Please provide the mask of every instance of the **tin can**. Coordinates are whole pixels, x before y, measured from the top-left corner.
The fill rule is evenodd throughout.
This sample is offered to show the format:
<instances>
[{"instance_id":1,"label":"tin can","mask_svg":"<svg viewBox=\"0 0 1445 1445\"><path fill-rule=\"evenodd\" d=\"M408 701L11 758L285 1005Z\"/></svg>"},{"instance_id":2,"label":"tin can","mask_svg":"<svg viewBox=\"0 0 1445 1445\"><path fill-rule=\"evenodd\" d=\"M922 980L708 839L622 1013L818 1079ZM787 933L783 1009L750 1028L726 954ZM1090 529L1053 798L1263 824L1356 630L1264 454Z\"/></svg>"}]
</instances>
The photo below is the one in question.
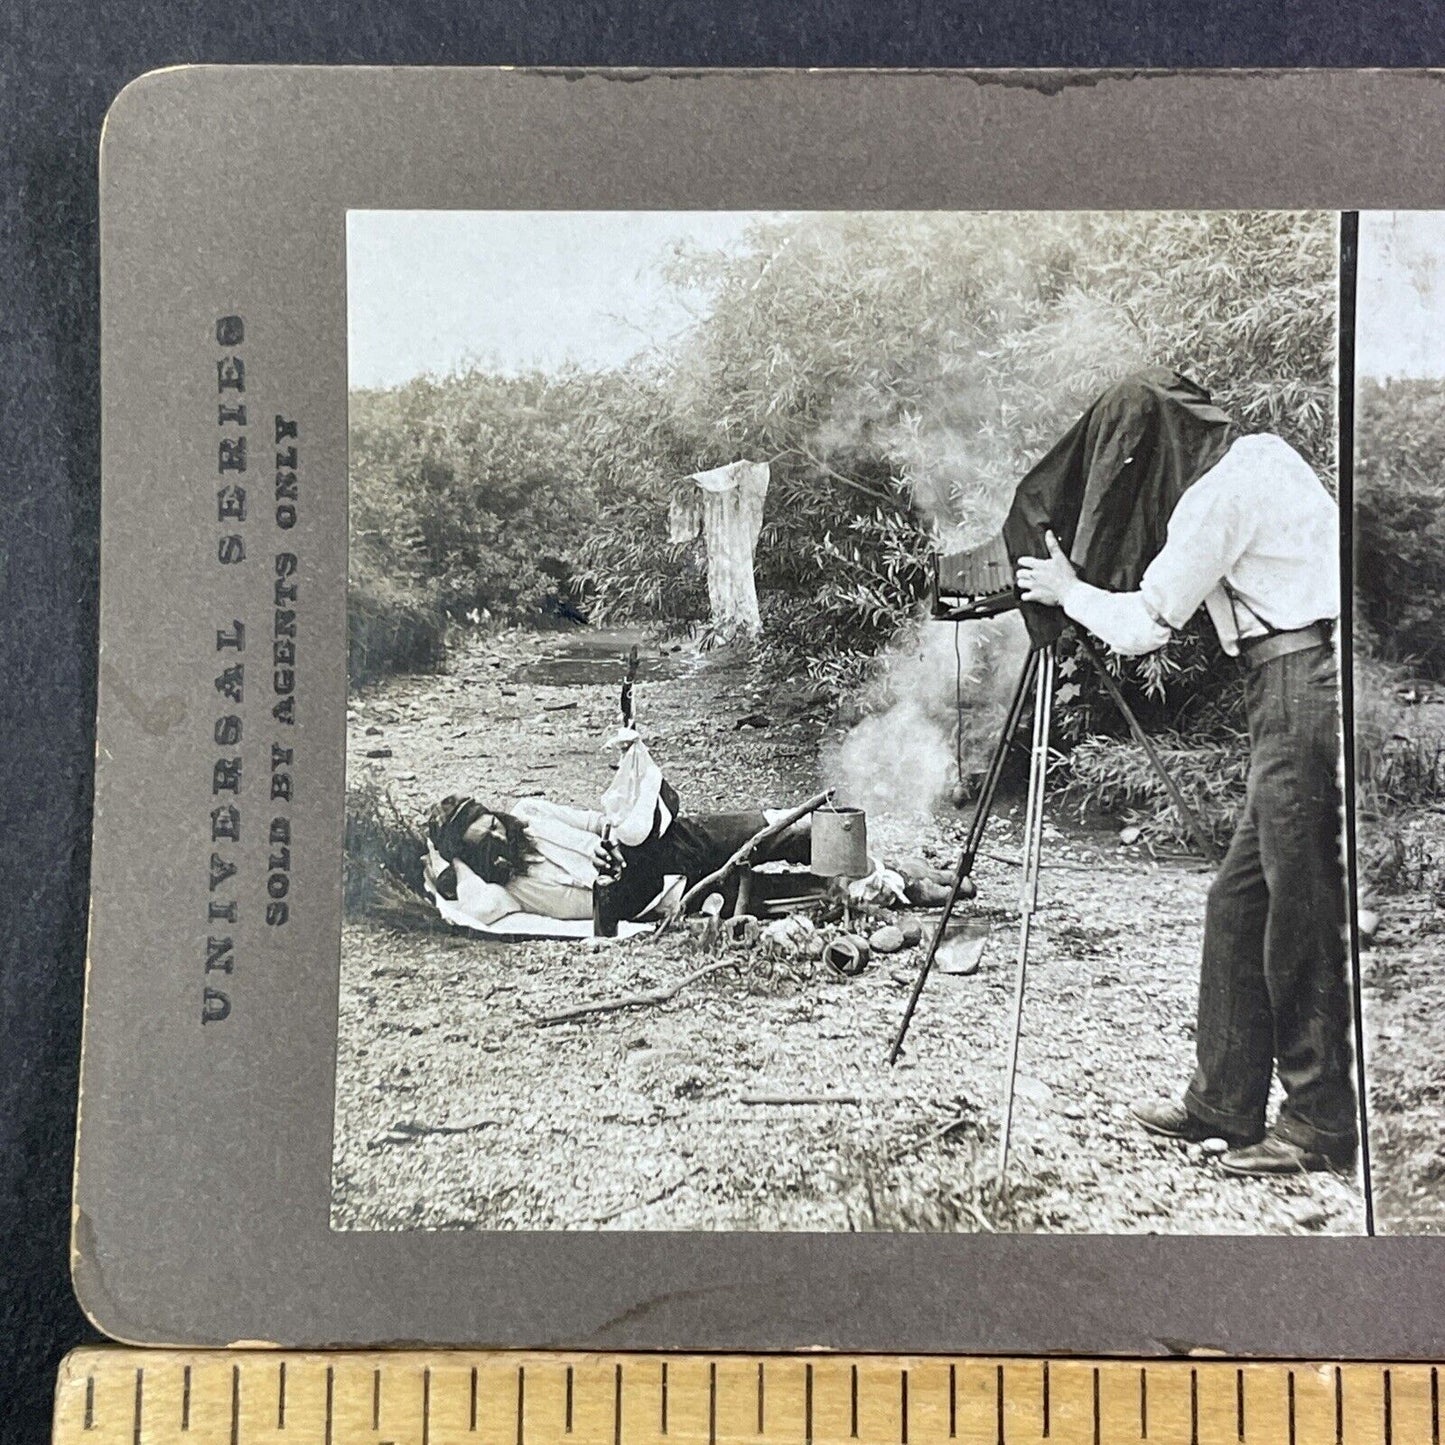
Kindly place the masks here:
<instances>
[{"instance_id":1,"label":"tin can","mask_svg":"<svg viewBox=\"0 0 1445 1445\"><path fill-rule=\"evenodd\" d=\"M866 815L862 809L851 807L819 808L814 814L811 831L811 872L820 877L863 878L870 872L867 849Z\"/></svg>"}]
</instances>

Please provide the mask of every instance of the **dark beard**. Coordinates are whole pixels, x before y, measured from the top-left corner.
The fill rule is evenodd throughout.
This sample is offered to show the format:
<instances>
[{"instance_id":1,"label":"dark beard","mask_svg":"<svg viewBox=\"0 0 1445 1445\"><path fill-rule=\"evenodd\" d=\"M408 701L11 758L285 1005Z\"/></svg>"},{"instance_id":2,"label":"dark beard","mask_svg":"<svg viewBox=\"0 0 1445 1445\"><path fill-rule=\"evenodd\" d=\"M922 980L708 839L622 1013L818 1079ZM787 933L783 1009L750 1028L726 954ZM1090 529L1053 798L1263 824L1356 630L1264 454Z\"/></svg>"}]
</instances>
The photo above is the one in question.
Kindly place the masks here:
<instances>
[{"instance_id":1,"label":"dark beard","mask_svg":"<svg viewBox=\"0 0 1445 1445\"><path fill-rule=\"evenodd\" d=\"M438 854L448 862L463 861L479 878L501 887L526 873L537 857L523 823L514 816L492 809L476 800L450 797L433 810L428 829L431 841ZM480 841L465 839L465 832L484 814L489 814L501 827L500 835L495 829Z\"/></svg>"},{"instance_id":2,"label":"dark beard","mask_svg":"<svg viewBox=\"0 0 1445 1445\"><path fill-rule=\"evenodd\" d=\"M493 831L480 841L463 841L458 855L474 873L486 881L501 886L526 873L536 857L523 823L512 815L496 812L491 815L502 826L502 836Z\"/></svg>"}]
</instances>

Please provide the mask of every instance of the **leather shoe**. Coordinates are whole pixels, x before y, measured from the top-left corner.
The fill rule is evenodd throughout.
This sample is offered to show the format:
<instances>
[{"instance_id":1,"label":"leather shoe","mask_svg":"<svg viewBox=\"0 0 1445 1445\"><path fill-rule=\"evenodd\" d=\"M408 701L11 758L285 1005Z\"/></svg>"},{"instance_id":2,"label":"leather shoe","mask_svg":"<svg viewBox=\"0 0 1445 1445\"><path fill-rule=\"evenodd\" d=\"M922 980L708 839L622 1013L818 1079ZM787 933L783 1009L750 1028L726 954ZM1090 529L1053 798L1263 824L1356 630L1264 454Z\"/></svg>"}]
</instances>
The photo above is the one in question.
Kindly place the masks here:
<instances>
[{"instance_id":1,"label":"leather shoe","mask_svg":"<svg viewBox=\"0 0 1445 1445\"><path fill-rule=\"evenodd\" d=\"M1333 1157L1323 1151L1308 1149L1270 1132L1259 1142L1248 1146L1233 1148L1221 1158L1221 1168L1227 1173L1243 1176L1275 1176L1349 1168L1355 1154L1352 1148Z\"/></svg>"},{"instance_id":2,"label":"leather shoe","mask_svg":"<svg viewBox=\"0 0 1445 1445\"><path fill-rule=\"evenodd\" d=\"M1149 1133L1189 1143L1199 1143L1212 1138L1222 1138L1236 1150L1256 1143L1263 1135L1263 1128L1258 1135L1244 1136L1229 1133L1192 1115L1183 1104L1172 1101L1131 1106L1131 1112L1136 1121Z\"/></svg>"}]
</instances>

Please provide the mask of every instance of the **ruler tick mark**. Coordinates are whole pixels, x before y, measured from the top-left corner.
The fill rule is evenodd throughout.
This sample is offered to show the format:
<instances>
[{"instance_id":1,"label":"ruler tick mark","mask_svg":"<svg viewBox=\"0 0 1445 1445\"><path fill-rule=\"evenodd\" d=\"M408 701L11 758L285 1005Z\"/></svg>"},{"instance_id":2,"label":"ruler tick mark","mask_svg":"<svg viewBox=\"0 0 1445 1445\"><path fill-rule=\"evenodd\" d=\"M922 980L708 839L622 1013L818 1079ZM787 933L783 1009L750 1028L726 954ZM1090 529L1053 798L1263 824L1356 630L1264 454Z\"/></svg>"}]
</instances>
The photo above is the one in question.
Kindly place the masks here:
<instances>
[{"instance_id":1,"label":"ruler tick mark","mask_svg":"<svg viewBox=\"0 0 1445 1445\"><path fill-rule=\"evenodd\" d=\"M622 1367L619 1362L615 1367L614 1378L614 1408L613 1435L614 1445L621 1445L623 1428L622 1407Z\"/></svg>"},{"instance_id":2,"label":"ruler tick mark","mask_svg":"<svg viewBox=\"0 0 1445 1445\"><path fill-rule=\"evenodd\" d=\"M1095 1367L1092 1373L1092 1404L1093 1426L1093 1445L1101 1445L1100 1377L1099 1369Z\"/></svg>"},{"instance_id":3,"label":"ruler tick mark","mask_svg":"<svg viewBox=\"0 0 1445 1445\"><path fill-rule=\"evenodd\" d=\"M1149 1439L1148 1430L1147 1369L1142 1366L1139 1370L1139 1410L1141 1439L1145 1440Z\"/></svg>"},{"instance_id":4,"label":"ruler tick mark","mask_svg":"<svg viewBox=\"0 0 1445 1445\"><path fill-rule=\"evenodd\" d=\"M1392 1425L1392 1387L1391 1370L1387 1367L1383 1373L1383 1431L1384 1445L1392 1445Z\"/></svg>"},{"instance_id":5,"label":"ruler tick mark","mask_svg":"<svg viewBox=\"0 0 1445 1445\"><path fill-rule=\"evenodd\" d=\"M1004 1367L999 1364L996 1371L996 1439L997 1445L1005 1445Z\"/></svg>"},{"instance_id":6,"label":"ruler tick mark","mask_svg":"<svg viewBox=\"0 0 1445 1445\"><path fill-rule=\"evenodd\" d=\"M908 1406L909 1402L908 1389L908 1372L906 1368L901 1371L900 1378L900 1445L908 1445L909 1433Z\"/></svg>"},{"instance_id":7,"label":"ruler tick mark","mask_svg":"<svg viewBox=\"0 0 1445 1445\"><path fill-rule=\"evenodd\" d=\"M516 1445L524 1445L525 1423L525 1367L519 1365L517 1371L516 1416Z\"/></svg>"},{"instance_id":8,"label":"ruler tick mark","mask_svg":"<svg viewBox=\"0 0 1445 1445\"><path fill-rule=\"evenodd\" d=\"M708 1436L709 1445L716 1445L716 1405L717 1391L716 1362L711 1362L709 1366Z\"/></svg>"},{"instance_id":9,"label":"ruler tick mark","mask_svg":"<svg viewBox=\"0 0 1445 1445\"><path fill-rule=\"evenodd\" d=\"M852 1365L850 1371L850 1438L858 1439L858 1372L857 1365Z\"/></svg>"},{"instance_id":10,"label":"ruler tick mark","mask_svg":"<svg viewBox=\"0 0 1445 1445\"><path fill-rule=\"evenodd\" d=\"M478 1413L478 1367L472 1366L470 1373L469 1430L473 1432L477 1431ZM567 1427L570 1432L571 1367L568 1367L567 1375L568 1393L568 1416Z\"/></svg>"},{"instance_id":11,"label":"ruler tick mark","mask_svg":"<svg viewBox=\"0 0 1445 1445\"><path fill-rule=\"evenodd\" d=\"M325 1380L325 1402L324 1439L325 1445L332 1445L333 1435L334 1374L333 1367L327 1366Z\"/></svg>"},{"instance_id":12,"label":"ruler tick mark","mask_svg":"<svg viewBox=\"0 0 1445 1445\"><path fill-rule=\"evenodd\" d=\"M1344 1427L1343 1404L1343 1380L1341 1368L1337 1366L1334 1371L1335 1429L1335 1439L1336 1445L1343 1445Z\"/></svg>"},{"instance_id":13,"label":"ruler tick mark","mask_svg":"<svg viewBox=\"0 0 1445 1445\"><path fill-rule=\"evenodd\" d=\"M283 1360L279 1365L278 1376L278 1396L277 1429L283 1431L286 1427L285 1423L286 1407L286 1364Z\"/></svg>"},{"instance_id":14,"label":"ruler tick mark","mask_svg":"<svg viewBox=\"0 0 1445 1445\"><path fill-rule=\"evenodd\" d=\"M1237 1439L1242 1442L1246 1437L1245 1408L1245 1388L1244 1373L1242 1369L1236 1369L1236 1415Z\"/></svg>"},{"instance_id":15,"label":"ruler tick mark","mask_svg":"<svg viewBox=\"0 0 1445 1445\"><path fill-rule=\"evenodd\" d=\"M668 1433L669 1381L668 1376L668 1364L664 1361L661 1365L660 1380L660 1433L664 1435Z\"/></svg>"},{"instance_id":16,"label":"ruler tick mark","mask_svg":"<svg viewBox=\"0 0 1445 1445\"><path fill-rule=\"evenodd\" d=\"M84 1430L90 1430L94 1428L94 1390L95 1382L93 1376L88 1376L86 1382L85 1411L83 1425Z\"/></svg>"},{"instance_id":17,"label":"ruler tick mark","mask_svg":"<svg viewBox=\"0 0 1445 1445\"><path fill-rule=\"evenodd\" d=\"M427 1367L423 1372L422 1419L422 1445L430 1445L430 1418L431 1372Z\"/></svg>"},{"instance_id":18,"label":"ruler tick mark","mask_svg":"<svg viewBox=\"0 0 1445 1445\"><path fill-rule=\"evenodd\" d=\"M379 1369L374 1369L373 1374L372 1407L372 1430L375 1432L379 1430L381 1395L381 1373Z\"/></svg>"},{"instance_id":19,"label":"ruler tick mark","mask_svg":"<svg viewBox=\"0 0 1445 1445\"><path fill-rule=\"evenodd\" d=\"M1294 1371L1290 1370L1287 1376L1288 1430L1288 1445L1296 1445L1296 1399L1295 1376Z\"/></svg>"},{"instance_id":20,"label":"ruler tick mark","mask_svg":"<svg viewBox=\"0 0 1445 1445\"><path fill-rule=\"evenodd\" d=\"M141 1445L142 1431L144 1368L137 1368L135 1374L133 1438L134 1445Z\"/></svg>"},{"instance_id":21,"label":"ruler tick mark","mask_svg":"<svg viewBox=\"0 0 1445 1445\"><path fill-rule=\"evenodd\" d=\"M1041 1394L1042 1435L1045 1439L1050 1437L1050 1377L1049 1364L1046 1360L1043 1364Z\"/></svg>"},{"instance_id":22,"label":"ruler tick mark","mask_svg":"<svg viewBox=\"0 0 1445 1445\"><path fill-rule=\"evenodd\" d=\"M1432 1366L1430 1376L1431 1414L1431 1437L1432 1445L1440 1445L1440 1423L1438 1367Z\"/></svg>"},{"instance_id":23,"label":"ruler tick mark","mask_svg":"<svg viewBox=\"0 0 1445 1445\"><path fill-rule=\"evenodd\" d=\"M183 1380L181 1414L181 1428L182 1432L189 1432L190 1426L191 1366L187 1365L183 1371Z\"/></svg>"},{"instance_id":24,"label":"ruler tick mark","mask_svg":"<svg viewBox=\"0 0 1445 1445\"><path fill-rule=\"evenodd\" d=\"M956 1365L951 1363L949 1367L949 1439L956 1438L957 1424ZM855 1388L854 1393L855 1404L854 1417L854 1426L856 1435L856 1365L854 1371Z\"/></svg>"},{"instance_id":25,"label":"ruler tick mark","mask_svg":"<svg viewBox=\"0 0 1445 1445\"><path fill-rule=\"evenodd\" d=\"M1190 1445L1199 1445L1198 1383L1197 1369L1191 1368L1190 1373L1190 1408L1191 1426Z\"/></svg>"},{"instance_id":26,"label":"ruler tick mark","mask_svg":"<svg viewBox=\"0 0 1445 1445\"><path fill-rule=\"evenodd\" d=\"M233 1364L232 1373L230 1434L231 1445L238 1445L239 1435L240 1400L241 1392L240 1366ZM327 1439L329 1444L330 1436L328 1431Z\"/></svg>"},{"instance_id":27,"label":"ruler tick mark","mask_svg":"<svg viewBox=\"0 0 1445 1445\"><path fill-rule=\"evenodd\" d=\"M763 1434L765 1427L765 1392L764 1363L760 1360L758 1364L757 1375L757 1434Z\"/></svg>"},{"instance_id":28,"label":"ruler tick mark","mask_svg":"<svg viewBox=\"0 0 1445 1445\"><path fill-rule=\"evenodd\" d=\"M805 1366L805 1437L806 1445L812 1445L813 1439L813 1387L814 1383L813 1372L813 1367L810 1363Z\"/></svg>"}]
</instances>

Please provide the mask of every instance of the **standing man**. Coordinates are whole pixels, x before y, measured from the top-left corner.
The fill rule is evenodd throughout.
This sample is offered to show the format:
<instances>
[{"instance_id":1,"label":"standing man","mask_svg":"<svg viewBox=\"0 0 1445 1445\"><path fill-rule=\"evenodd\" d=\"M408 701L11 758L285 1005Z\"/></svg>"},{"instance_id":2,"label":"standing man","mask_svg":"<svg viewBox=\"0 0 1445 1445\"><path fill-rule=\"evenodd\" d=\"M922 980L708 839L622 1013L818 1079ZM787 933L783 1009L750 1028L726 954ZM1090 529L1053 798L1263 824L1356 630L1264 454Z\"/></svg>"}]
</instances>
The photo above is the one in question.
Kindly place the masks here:
<instances>
[{"instance_id":1,"label":"standing man","mask_svg":"<svg viewBox=\"0 0 1445 1445\"><path fill-rule=\"evenodd\" d=\"M1051 530L1046 535L1047 558L1021 557L1016 574L1023 601L1056 607L1120 654L1139 655L1160 648L1204 603L1226 652L1243 659L1251 765L1244 811L1207 901L1198 1008L1197 1067L1180 1101L1134 1106L1136 1120L1151 1133L1190 1142L1221 1136L1230 1144L1222 1168L1236 1175L1272 1175L1350 1166L1357 1145L1357 1113L1353 1079L1341 839L1339 688L1333 634L1339 610L1338 508L1308 463L1281 438L1269 433L1230 437L1203 472L1177 475L1168 507L1156 508L1157 486L1134 513L1164 511L1153 525L1168 528L1135 591L1106 590L1083 581ZM1170 459L1154 439L1169 435L1169 396L1147 376L1122 383L1100 398L1093 455L1112 454L1116 470L1103 483L1117 503L1130 496L1130 470L1152 469L1155 483ZM1275 1069L1285 1092L1278 1116L1267 1128L1266 1108Z\"/></svg>"}]
</instances>

